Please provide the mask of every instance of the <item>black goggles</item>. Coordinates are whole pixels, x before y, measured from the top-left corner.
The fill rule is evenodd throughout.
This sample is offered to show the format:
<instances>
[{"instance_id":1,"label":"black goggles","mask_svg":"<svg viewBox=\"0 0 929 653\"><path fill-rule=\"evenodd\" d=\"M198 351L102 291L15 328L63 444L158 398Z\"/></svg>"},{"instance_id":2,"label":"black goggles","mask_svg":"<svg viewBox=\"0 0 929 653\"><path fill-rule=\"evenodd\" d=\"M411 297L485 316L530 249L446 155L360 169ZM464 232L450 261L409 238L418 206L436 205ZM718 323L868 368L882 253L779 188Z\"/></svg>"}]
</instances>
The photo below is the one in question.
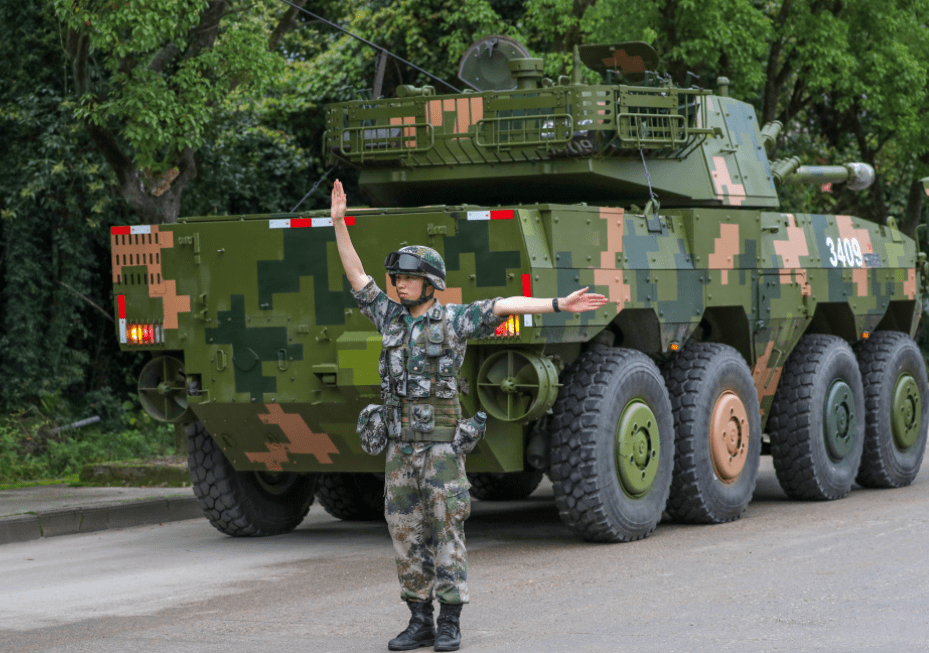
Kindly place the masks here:
<instances>
[{"instance_id":1,"label":"black goggles","mask_svg":"<svg viewBox=\"0 0 929 653\"><path fill-rule=\"evenodd\" d=\"M445 277L440 270L427 262L417 255L405 252L395 252L389 253L384 262L385 267L390 274L421 274L425 273L432 274L440 278Z\"/></svg>"}]
</instances>

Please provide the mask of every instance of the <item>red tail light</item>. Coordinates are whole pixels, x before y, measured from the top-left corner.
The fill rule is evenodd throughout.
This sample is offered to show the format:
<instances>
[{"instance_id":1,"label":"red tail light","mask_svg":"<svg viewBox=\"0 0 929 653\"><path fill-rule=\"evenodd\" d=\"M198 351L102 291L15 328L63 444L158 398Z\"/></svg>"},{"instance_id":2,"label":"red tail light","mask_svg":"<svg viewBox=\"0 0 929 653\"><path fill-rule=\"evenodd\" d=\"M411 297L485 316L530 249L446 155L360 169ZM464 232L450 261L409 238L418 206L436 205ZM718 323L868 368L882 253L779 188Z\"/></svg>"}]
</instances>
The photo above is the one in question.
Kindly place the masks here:
<instances>
[{"instance_id":1,"label":"red tail light","mask_svg":"<svg viewBox=\"0 0 929 653\"><path fill-rule=\"evenodd\" d=\"M149 323L150 324L128 324L126 328L126 339L128 344L133 345L140 345L155 344L163 341L163 332L161 326Z\"/></svg>"},{"instance_id":2,"label":"red tail light","mask_svg":"<svg viewBox=\"0 0 929 653\"><path fill-rule=\"evenodd\" d=\"M517 337L520 333L520 325L518 316L510 315L504 323L500 324L495 330L495 336L500 337Z\"/></svg>"}]
</instances>

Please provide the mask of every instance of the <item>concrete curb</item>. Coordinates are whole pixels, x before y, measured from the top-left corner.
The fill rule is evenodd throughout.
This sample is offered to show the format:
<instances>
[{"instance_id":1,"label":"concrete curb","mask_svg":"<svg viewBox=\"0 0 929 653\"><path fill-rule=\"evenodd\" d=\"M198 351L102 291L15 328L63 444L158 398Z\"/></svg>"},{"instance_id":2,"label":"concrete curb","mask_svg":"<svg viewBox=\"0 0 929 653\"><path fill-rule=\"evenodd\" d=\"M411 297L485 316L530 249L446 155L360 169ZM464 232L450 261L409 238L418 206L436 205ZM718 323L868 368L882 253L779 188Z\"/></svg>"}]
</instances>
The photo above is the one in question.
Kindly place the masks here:
<instances>
[{"instance_id":1,"label":"concrete curb","mask_svg":"<svg viewBox=\"0 0 929 653\"><path fill-rule=\"evenodd\" d=\"M78 508L0 517L0 545L63 535L82 533L199 518L203 516L197 500L191 497L163 498L128 501L89 508Z\"/></svg>"},{"instance_id":2,"label":"concrete curb","mask_svg":"<svg viewBox=\"0 0 929 653\"><path fill-rule=\"evenodd\" d=\"M88 464L83 467L79 477L82 482L99 487L115 487L132 486L189 487L191 482L186 460L181 464L107 463Z\"/></svg>"}]
</instances>

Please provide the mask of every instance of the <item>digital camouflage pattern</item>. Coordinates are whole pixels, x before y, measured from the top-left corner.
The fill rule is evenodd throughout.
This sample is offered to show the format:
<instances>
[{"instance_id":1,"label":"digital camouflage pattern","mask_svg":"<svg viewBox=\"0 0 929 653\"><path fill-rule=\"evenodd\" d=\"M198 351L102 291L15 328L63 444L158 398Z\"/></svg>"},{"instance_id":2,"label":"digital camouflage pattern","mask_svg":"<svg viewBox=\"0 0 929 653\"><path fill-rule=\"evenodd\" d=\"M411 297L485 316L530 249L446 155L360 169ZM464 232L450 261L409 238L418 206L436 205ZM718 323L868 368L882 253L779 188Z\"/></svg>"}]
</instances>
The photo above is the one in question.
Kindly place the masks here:
<instances>
[{"instance_id":1,"label":"digital camouflage pattern","mask_svg":"<svg viewBox=\"0 0 929 653\"><path fill-rule=\"evenodd\" d=\"M452 444L453 449L459 454L467 454L471 452L483 436L486 429L486 423L478 423L477 418L470 418L461 420L456 431Z\"/></svg>"},{"instance_id":2,"label":"digital camouflage pattern","mask_svg":"<svg viewBox=\"0 0 929 653\"><path fill-rule=\"evenodd\" d=\"M423 95L333 104L327 110L327 145L334 162L360 170L362 190L384 206L351 210L346 222L365 270L381 270L385 254L417 242L436 251L446 264L446 289L436 293L450 321L468 324L444 364L460 373L439 378L435 394L449 398L489 382L480 376L483 362L498 352L518 352L566 366L607 329L624 346L660 359L692 341L722 342L737 349L751 368L765 425L785 362L804 333L837 335L851 344L876 331L916 332L926 280L925 259L891 219L879 224L852 216L781 212L776 184L798 181L842 181L839 166L810 167L804 174L767 156L771 125L762 128L751 105L706 90L609 83L590 85L563 79L552 85L451 96ZM183 364L186 384L169 391L190 408L180 421L201 420L236 470L262 472L381 472L384 461L364 453L355 418L365 405L383 401L382 373L393 368L402 395L426 397L425 381L412 380L383 352L382 338L358 308L340 262L328 210L295 214L186 217L171 225L114 227L111 234L116 330L122 349L174 356ZM610 299L598 312L527 315L496 330L483 317L495 296L561 297L585 285ZM529 423L490 418L486 436L467 458L468 471L494 473L522 471ZM387 273L380 271L370 299L384 311L402 311ZM486 408L475 391L459 396L465 415ZM600 60L628 61L629 55L617 46ZM383 334L389 347L403 339L403 327ZM653 191L662 204L645 209Z\"/></svg>"},{"instance_id":3,"label":"digital camouflage pattern","mask_svg":"<svg viewBox=\"0 0 929 653\"><path fill-rule=\"evenodd\" d=\"M459 394L458 370L463 364L469 338L490 336L495 328L505 320L493 314L494 299L480 300L467 305L434 303L423 317L414 320L408 309L392 299L370 277L368 284L354 295L363 315L369 318L383 337L382 351L378 364L378 373L381 379L382 398L386 400L390 395L409 398L425 398L433 396L443 399L457 398ZM437 357L435 379L431 369L428 352L429 342L434 342L440 347L441 355ZM433 333L427 330L427 320L438 333L438 338L433 339ZM446 327L443 332L440 326L444 317Z\"/></svg>"},{"instance_id":4,"label":"digital camouflage pattern","mask_svg":"<svg viewBox=\"0 0 929 653\"><path fill-rule=\"evenodd\" d=\"M460 420L458 372L466 354L467 338L490 334L504 320L493 313L494 300L481 300L468 305L434 303L421 317L413 318L407 308L390 299L371 277L365 287L353 293L363 314L371 320L383 337L383 348L379 364L383 400L401 399L402 409L387 408L387 431L390 442L386 463L386 517L397 555L398 574L403 600L432 601L433 595L444 603L468 603L464 521L470 513L469 485L464 470L464 455L471 450L482 433L471 420ZM405 442L411 430L426 439L437 438L440 432L454 434L452 442Z\"/></svg>"},{"instance_id":5,"label":"digital camouflage pattern","mask_svg":"<svg viewBox=\"0 0 929 653\"><path fill-rule=\"evenodd\" d=\"M387 428L387 421L385 417L385 406L371 404L361 411L358 418L357 432L363 449L368 455L376 455L382 452L388 443Z\"/></svg>"},{"instance_id":6,"label":"digital camouflage pattern","mask_svg":"<svg viewBox=\"0 0 929 653\"><path fill-rule=\"evenodd\" d=\"M441 276L426 272L407 272L411 276L420 276L424 278L437 290L445 290L446 286L445 281L446 270L444 261L440 255L433 249L425 246L418 245L416 246L407 246L402 248L397 252L414 254L422 259L429 264L441 271Z\"/></svg>"},{"instance_id":7,"label":"digital camouflage pattern","mask_svg":"<svg viewBox=\"0 0 929 653\"><path fill-rule=\"evenodd\" d=\"M853 342L863 333L885 328L914 334L919 316L923 278L914 241L892 227L853 217L704 208L661 210L659 231L650 230L647 217L624 208L553 205L494 209L495 219L473 219L475 211L459 207L354 211L355 246L368 269L379 268L388 245L376 233L427 233L448 264L448 287L436 297L458 307L489 296L562 296L585 284L611 301L597 313L523 316L518 334L493 336L492 328L474 332L468 354L453 361L471 388L477 385L478 357L515 346L558 356L568 364L579 354L579 347L610 325L624 333L624 346L658 355L702 332L701 321L716 328L713 336L739 349L753 370L765 419L783 365L796 342L810 326ZM171 232L174 242L142 263L149 253L120 253L114 267L116 306L122 324L150 323L160 327L164 342L121 346L125 349L180 353L187 374L199 379L199 393L186 397L193 416L205 422L236 469L275 471L380 471L381 465L364 453L357 436L355 417L365 405L381 400L382 339L358 309L339 262L331 226L274 228L275 218L257 217L232 220L189 218L176 225L161 225L159 237ZM522 469L522 425L490 420L486 442L468 460L471 471L501 472ZM170 297L149 292L158 279L175 282ZM438 393L451 397L459 391L458 380L448 376ZM470 415L481 408L473 393L460 399ZM293 418L275 425L261 419L279 410ZM191 310L178 312L176 296L189 298ZM125 235L127 242L148 238L146 233ZM359 238L355 229L360 225L374 237ZM402 338L399 332L386 334L390 343ZM425 396L424 388L413 387L410 395ZM394 292L385 273L386 294Z\"/></svg>"},{"instance_id":8,"label":"digital camouflage pattern","mask_svg":"<svg viewBox=\"0 0 929 653\"><path fill-rule=\"evenodd\" d=\"M465 472L464 457L456 453L449 443L419 443L407 444L391 441L387 447L385 514L394 545L402 599L406 601L432 601L434 597L443 603L458 604L469 602L464 524L471 511L468 481Z\"/></svg>"}]
</instances>

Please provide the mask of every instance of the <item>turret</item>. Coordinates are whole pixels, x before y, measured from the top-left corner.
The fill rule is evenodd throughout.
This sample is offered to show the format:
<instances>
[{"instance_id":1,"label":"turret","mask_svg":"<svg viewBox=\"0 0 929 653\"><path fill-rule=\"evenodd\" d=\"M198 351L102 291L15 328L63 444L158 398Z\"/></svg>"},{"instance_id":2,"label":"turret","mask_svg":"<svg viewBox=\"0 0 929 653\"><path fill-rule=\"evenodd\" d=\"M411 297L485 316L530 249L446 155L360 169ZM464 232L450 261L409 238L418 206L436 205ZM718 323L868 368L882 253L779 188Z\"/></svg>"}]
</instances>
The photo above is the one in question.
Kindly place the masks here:
<instances>
[{"instance_id":1,"label":"turret","mask_svg":"<svg viewBox=\"0 0 929 653\"><path fill-rule=\"evenodd\" d=\"M361 169L359 184L374 205L395 206L448 203L581 202L621 205L643 204L656 195L662 206L730 206L742 208L778 208L775 183L844 181L857 190L873 181L873 169L863 164L818 167L802 166L792 159L771 163L767 157L781 130L780 122L760 128L752 105L728 97L728 81L720 77L720 94L696 87L681 88L651 72L658 66L658 56L648 44L637 42L577 47L574 72L555 81L543 77L542 60L531 58L525 48L503 37L489 37L471 47L459 66L459 77L477 92L438 96L432 88L398 87L398 97L328 105L326 142L331 163ZM582 84L581 65L604 76L603 84Z\"/></svg>"}]
</instances>

